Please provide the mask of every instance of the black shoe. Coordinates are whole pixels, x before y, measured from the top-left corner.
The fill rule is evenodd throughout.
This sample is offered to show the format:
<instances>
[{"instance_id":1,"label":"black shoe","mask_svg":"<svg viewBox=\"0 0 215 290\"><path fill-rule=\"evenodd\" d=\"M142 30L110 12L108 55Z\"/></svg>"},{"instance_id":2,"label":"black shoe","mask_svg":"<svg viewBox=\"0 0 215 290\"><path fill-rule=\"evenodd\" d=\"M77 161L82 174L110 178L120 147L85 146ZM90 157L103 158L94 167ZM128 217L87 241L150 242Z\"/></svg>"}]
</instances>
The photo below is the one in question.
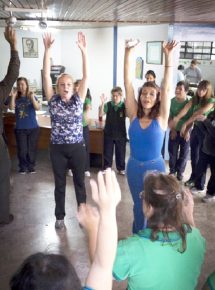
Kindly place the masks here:
<instances>
[{"instance_id":1,"label":"black shoe","mask_svg":"<svg viewBox=\"0 0 215 290\"><path fill-rule=\"evenodd\" d=\"M180 181L184 180L183 179L183 175L179 174L177 174L177 179Z\"/></svg>"},{"instance_id":2,"label":"black shoe","mask_svg":"<svg viewBox=\"0 0 215 290\"><path fill-rule=\"evenodd\" d=\"M14 216L11 214L10 213L8 221L2 222L0 222L0 227L2 227L9 224L14 220Z\"/></svg>"},{"instance_id":3,"label":"black shoe","mask_svg":"<svg viewBox=\"0 0 215 290\"><path fill-rule=\"evenodd\" d=\"M29 169L28 172L28 173L32 174L36 173L36 170L32 168L33 169Z\"/></svg>"}]
</instances>

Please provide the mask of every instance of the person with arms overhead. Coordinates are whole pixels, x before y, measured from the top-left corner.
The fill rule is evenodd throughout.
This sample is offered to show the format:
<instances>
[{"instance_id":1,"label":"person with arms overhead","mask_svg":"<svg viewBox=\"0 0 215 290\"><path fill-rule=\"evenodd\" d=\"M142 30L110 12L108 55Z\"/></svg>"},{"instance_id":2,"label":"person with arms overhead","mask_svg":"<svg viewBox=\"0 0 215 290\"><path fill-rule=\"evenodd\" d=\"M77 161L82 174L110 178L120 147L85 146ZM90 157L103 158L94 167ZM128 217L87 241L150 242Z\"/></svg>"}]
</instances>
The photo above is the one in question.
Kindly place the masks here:
<instances>
[{"instance_id":1,"label":"person with arms overhead","mask_svg":"<svg viewBox=\"0 0 215 290\"><path fill-rule=\"evenodd\" d=\"M133 41L126 41L125 49L124 70L124 78L126 97L125 104L127 114L130 120L129 136L130 142L130 155L127 166L127 177L134 204L134 212L133 233L136 233L143 228L146 223L142 209L142 204L139 198L139 194L143 187L143 179L147 170L157 170L165 172L165 163L161 155L161 151L163 143L165 130L167 130L170 106L170 97L172 78L172 68L173 64L172 57L174 48L177 45L175 41L163 44L163 49L165 56L165 64L163 84L160 91L154 82L145 82L139 92L138 100L136 102L132 81L132 75L131 66L132 54L135 45Z\"/></svg>"},{"instance_id":2,"label":"person with arms overhead","mask_svg":"<svg viewBox=\"0 0 215 290\"><path fill-rule=\"evenodd\" d=\"M86 191L84 181L86 154L85 144L83 138L83 127L82 123L83 111L83 103L84 103L87 91L88 74L87 63L87 53L85 35L81 31L78 35L78 39L77 43L82 55L83 75L78 92L74 94L74 87L73 78L67 74L61 74L58 78L56 84L57 94L54 94L52 86L52 81L50 75L50 52L54 41L50 33L45 34L43 38L45 50L44 57L43 68L44 88L48 103L51 120L51 136L50 153L55 182L55 200L56 204L55 211L56 221L55 226L57 229L61 229L65 228L64 220L65 214L65 201L66 177L67 169L70 167L73 173L73 178L77 202L78 207L82 204L86 202Z\"/></svg>"},{"instance_id":3,"label":"person with arms overhead","mask_svg":"<svg viewBox=\"0 0 215 290\"><path fill-rule=\"evenodd\" d=\"M10 184L10 160L8 150L3 137L3 119L2 112L4 107L4 103L9 95L14 83L19 75L20 62L17 49L17 45L16 34L15 30L10 27L6 27L4 34L5 38L10 46L11 53L10 60L6 76L4 78L0 83L0 225L4 225L10 223L13 219L13 215L10 214L9 200Z\"/></svg>"}]
</instances>

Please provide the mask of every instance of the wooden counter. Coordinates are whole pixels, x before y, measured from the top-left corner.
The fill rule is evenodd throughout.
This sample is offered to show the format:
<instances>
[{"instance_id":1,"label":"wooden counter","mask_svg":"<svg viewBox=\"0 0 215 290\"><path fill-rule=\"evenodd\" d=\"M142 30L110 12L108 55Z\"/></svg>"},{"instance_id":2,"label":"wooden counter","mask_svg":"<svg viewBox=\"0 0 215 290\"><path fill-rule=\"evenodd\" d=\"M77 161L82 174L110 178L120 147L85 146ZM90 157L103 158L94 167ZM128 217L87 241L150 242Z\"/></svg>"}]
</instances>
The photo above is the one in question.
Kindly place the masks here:
<instances>
[{"instance_id":1,"label":"wooden counter","mask_svg":"<svg viewBox=\"0 0 215 290\"><path fill-rule=\"evenodd\" d=\"M103 129L90 126L90 153L92 154L91 158L91 162L94 154L98 154L100 159L101 159L100 166L104 167L103 166L104 161L103 148L103 142L104 138ZM49 148L50 140L50 134L51 130L50 117L47 115L37 115L38 125L39 123L40 129L40 133L37 147L38 147L39 151L41 149L47 149ZM13 157L16 153L16 143L14 131L15 125L15 117L14 113L5 113L4 116L4 123L5 133L7 140L9 152L11 157ZM91 122L94 123L95 125L95 122Z\"/></svg>"}]
</instances>

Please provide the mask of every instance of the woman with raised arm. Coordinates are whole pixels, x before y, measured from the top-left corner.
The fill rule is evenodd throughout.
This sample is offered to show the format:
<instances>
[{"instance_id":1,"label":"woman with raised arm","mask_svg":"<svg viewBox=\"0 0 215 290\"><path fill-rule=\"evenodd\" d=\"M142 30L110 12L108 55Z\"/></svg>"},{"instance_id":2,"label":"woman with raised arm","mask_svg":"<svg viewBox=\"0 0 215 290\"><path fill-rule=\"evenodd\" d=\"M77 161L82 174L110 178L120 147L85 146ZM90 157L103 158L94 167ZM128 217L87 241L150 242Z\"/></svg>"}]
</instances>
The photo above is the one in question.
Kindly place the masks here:
<instances>
[{"instance_id":1,"label":"woman with raised arm","mask_svg":"<svg viewBox=\"0 0 215 290\"><path fill-rule=\"evenodd\" d=\"M132 81L131 63L132 53L137 42L130 41L126 41L124 65L124 80L126 96L125 102L127 114L130 120L129 136L130 142L130 157L127 166L127 174L128 182L134 203L134 212L133 233L137 233L138 231L143 229L145 223L142 209L142 205L139 194L143 188L143 179L147 170L156 170L165 172L165 164L161 154L165 130L167 130L170 105L170 98L169 94L172 81L172 56L174 48L177 45L175 41L164 44L163 49L165 56L165 65L163 85L160 92L154 82L145 82L139 92L138 100L136 102Z\"/></svg>"},{"instance_id":2,"label":"woman with raised arm","mask_svg":"<svg viewBox=\"0 0 215 290\"><path fill-rule=\"evenodd\" d=\"M64 225L65 209L66 172L68 167L72 169L76 196L78 207L82 204L86 202L86 191L84 181L85 162L86 156L85 144L83 138L83 130L82 123L83 105L87 91L87 57L85 36L81 31L78 35L78 39L77 43L82 55L83 69L83 77L80 83L78 93L73 94L73 78L67 74L61 74L58 78L56 84L57 94L54 94L50 74L50 51L54 40L50 34L45 34L43 40L45 49L43 65L43 74L45 94L48 102L51 120L51 136L50 153L51 159L55 182L55 200L56 204L55 211L56 220L55 227L58 229L62 229L66 226Z\"/></svg>"}]
</instances>

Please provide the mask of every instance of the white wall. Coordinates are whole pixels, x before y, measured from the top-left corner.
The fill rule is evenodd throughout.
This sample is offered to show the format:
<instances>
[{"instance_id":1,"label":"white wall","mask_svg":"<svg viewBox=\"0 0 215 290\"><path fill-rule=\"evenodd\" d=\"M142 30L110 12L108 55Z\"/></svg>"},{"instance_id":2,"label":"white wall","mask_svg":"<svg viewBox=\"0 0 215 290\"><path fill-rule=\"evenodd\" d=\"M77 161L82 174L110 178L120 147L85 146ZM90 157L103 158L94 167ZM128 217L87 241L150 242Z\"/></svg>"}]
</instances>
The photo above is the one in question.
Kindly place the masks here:
<instances>
[{"instance_id":1,"label":"white wall","mask_svg":"<svg viewBox=\"0 0 215 290\"><path fill-rule=\"evenodd\" d=\"M118 49L117 58L118 62L117 67L117 83L123 87L123 66L124 54L125 40L130 38L135 39L140 39L140 44L136 48L134 54L134 61L133 66L137 57L143 57L144 63L143 80L139 80L134 78L133 84L135 88L135 92L137 93L138 89L145 81L144 76L147 70L151 69L155 71L156 75L156 81L159 86L163 76L163 65L154 65L146 63L146 41L163 41L167 40L168 36L168 25L147 25L145 26L127 26L118 28ZM135 68L134 71L134 76L135 74Z\"/></svg>"}]
</instances>

